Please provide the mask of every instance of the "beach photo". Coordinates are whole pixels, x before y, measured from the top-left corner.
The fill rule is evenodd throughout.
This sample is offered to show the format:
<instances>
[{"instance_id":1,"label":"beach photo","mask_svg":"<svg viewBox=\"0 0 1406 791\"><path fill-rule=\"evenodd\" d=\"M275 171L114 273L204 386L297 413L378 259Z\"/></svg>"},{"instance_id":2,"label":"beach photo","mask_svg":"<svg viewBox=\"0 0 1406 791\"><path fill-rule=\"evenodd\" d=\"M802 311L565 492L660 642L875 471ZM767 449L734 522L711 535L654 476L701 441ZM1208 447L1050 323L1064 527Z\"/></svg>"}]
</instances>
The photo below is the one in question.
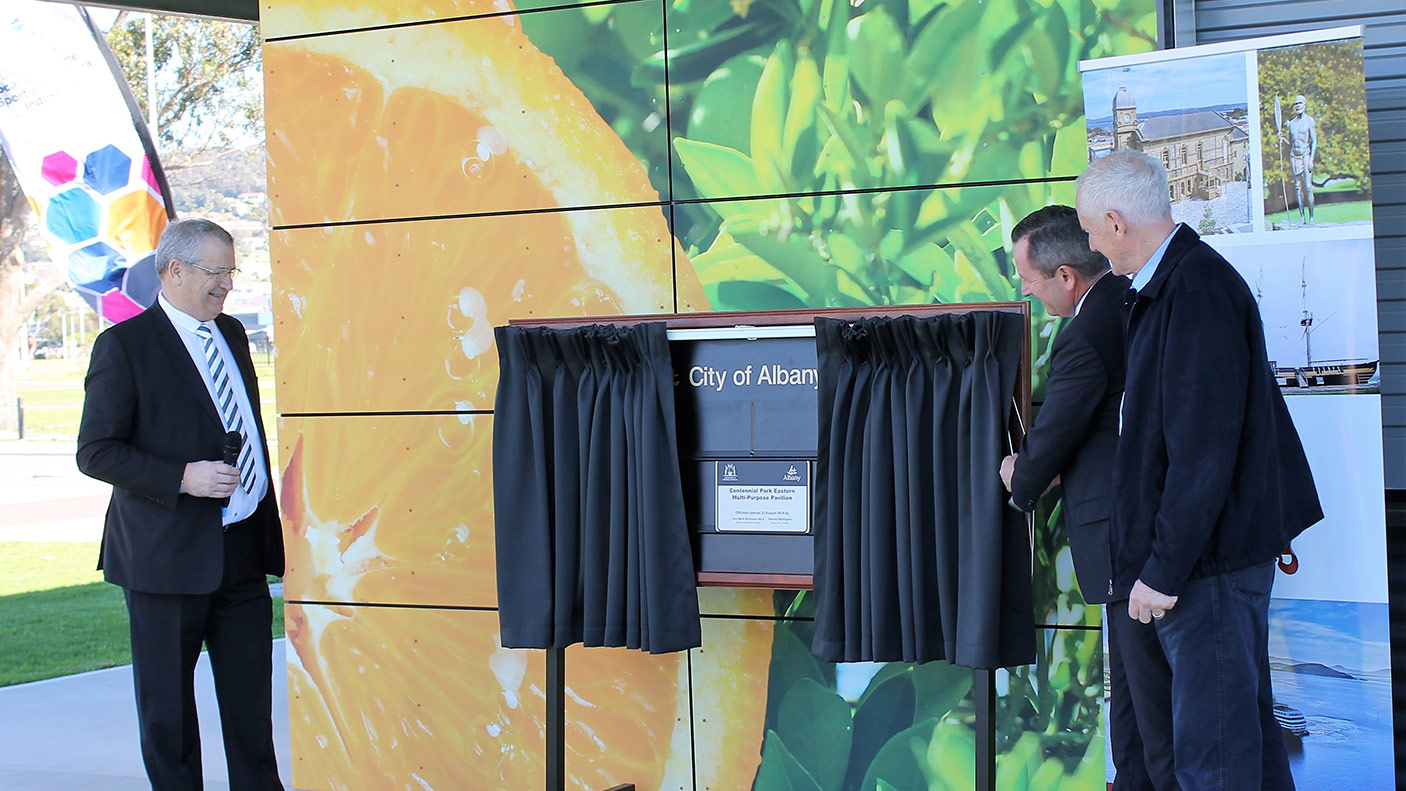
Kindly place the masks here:
<instances>
[{"instance_id":1,"label":"beach photo","mask_svg":"<svg viewBox=\"0 0 1406 791\"><path fill-rule=\"evenodd\" d=\"M1313 600L1273 599L1270 605L1270 661L1275 700L1275 716L1285 737L1292 772L1298 787L1318 791L1354 791L1391 788L1394 783L1390 670L1387 604Z\"/></svg>"}]
</instances>

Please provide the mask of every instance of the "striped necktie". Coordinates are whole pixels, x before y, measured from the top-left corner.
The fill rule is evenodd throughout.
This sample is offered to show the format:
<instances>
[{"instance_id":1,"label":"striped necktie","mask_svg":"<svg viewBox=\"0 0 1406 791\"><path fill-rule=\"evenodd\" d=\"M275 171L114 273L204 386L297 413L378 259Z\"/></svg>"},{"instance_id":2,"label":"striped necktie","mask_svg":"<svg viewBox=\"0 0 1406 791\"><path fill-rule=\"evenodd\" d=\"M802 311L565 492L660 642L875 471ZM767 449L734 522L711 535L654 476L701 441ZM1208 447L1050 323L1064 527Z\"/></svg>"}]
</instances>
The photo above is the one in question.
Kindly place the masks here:
<instances>
[{"instance_id":1,"label":"striped necktie","mask_svg":"<svg viewBox=\"0 0 1406 791\"><path fill-rule=\"evenodd\" d=\"M196 334L203 344L206 365L215 389L216 405L226 429L241 434L241 452L236 466L240 473L240 486L247 494L253 494L258 473L258 469L249 433L240 414L239 404L230 381L229 371L214 339L209 324L202 323L196 327Z\"/></svg>"}]
</instances>

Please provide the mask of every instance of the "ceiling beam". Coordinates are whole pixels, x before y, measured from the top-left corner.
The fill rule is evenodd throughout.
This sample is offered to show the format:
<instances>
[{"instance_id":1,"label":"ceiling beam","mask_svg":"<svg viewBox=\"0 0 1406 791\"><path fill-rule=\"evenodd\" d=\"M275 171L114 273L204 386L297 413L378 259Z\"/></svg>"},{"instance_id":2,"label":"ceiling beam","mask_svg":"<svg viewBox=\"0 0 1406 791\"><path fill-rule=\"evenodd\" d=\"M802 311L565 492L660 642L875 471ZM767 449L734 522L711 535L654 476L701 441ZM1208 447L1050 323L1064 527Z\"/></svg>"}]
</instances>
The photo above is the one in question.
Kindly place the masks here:
<instances>
[{"instance_id":1,"label":"ceiling beam","mask_svg":"<svg viewBox=\"0 0 1406 791\"><path fill-rule=\"evenodd\" d=\"M138 11L212 18L243 22L258 23L259 0L101 0L97 2L85 2L86 5Z\"/></svg>"}]
</instances>

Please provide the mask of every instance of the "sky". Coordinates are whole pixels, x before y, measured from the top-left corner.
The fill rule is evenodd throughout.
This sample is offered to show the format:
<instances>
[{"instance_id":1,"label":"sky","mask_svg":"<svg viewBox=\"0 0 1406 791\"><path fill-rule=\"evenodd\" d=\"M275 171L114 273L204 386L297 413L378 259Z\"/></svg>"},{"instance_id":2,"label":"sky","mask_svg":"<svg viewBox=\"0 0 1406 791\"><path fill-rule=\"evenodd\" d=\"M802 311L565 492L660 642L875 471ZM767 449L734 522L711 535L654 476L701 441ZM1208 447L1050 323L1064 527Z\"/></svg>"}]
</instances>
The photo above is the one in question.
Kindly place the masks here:
<instances>
[{"instance_id":1,"label":"sky","mask_svg":"<svg viewBox=\"0 0 1406 791\"><path fill-rule=\"evenodd\" d=\"M1084 72L1083 77L1086 116L1091 119L1111 117L1112 100L1120 86L1126 86L1136 101L1139 113L1186 109L1226 104L1248 105L1248 88L1246 70L1247 53L1240 52Z\"/></svg>"}]
</instances>

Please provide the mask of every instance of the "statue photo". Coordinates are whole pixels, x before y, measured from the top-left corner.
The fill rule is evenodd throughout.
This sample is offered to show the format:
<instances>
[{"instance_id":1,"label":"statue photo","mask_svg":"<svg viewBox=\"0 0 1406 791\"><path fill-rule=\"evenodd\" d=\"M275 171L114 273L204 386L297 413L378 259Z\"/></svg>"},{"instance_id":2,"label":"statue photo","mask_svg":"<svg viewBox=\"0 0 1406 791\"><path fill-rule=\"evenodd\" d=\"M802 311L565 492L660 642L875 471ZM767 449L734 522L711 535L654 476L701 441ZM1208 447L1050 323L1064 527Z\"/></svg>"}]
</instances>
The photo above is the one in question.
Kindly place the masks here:
<instances>
[{"instance_id":1,"label":"statue photo","mask_svg":"<svg viewBox=\"0 0 1406 791\"><path fill-rule=\"evenodd\" d=\"M1279 141L1281 145L1288 144L1290 162L1301 225L1314 225L1314 194L1313 173L1318 144L1317 122L1306 112L1307 98L1301 94L1294 97L1294 116L1285 123L1279 123L1279 113L1276 112L1276 124L1279 128ZM1288 204L1287 189L1284 194L1286 208ZM1276 97L1276 111L1279 106Z\"/></svg>"}]
</instances>

